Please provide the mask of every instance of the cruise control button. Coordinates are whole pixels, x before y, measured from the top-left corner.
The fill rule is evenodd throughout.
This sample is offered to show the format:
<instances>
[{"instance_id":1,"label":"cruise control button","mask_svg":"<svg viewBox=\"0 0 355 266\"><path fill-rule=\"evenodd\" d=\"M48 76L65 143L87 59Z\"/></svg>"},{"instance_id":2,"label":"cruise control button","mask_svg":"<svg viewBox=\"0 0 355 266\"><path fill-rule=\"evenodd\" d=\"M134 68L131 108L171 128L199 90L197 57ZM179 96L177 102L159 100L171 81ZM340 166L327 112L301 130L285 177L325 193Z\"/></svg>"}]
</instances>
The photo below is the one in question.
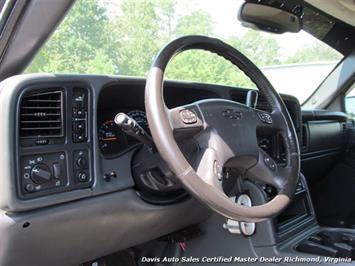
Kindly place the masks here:
<instances>
[{"instance_id":1,"label":"cruise control button","mask_svg":"<svg viewBox=\"0 0 355 266\"><path fill-rule=\"evenodd\" d=\"M192 124L197 123L197 116L194 111L187 109L180 111L180 116L182 120L185 124Z\"/></svg>"},{"instance_id":2,"label":"cruise control button","mask_svg":"<svg viewBox=\"0 0 355 266\"><path fill-rule=\"evenodd\" d=\"M276 165L275 163L270 157L266 156L264 157L264 161L266 165L267 166L272 170L276 170Z\"/></svg>"}]
</instances>

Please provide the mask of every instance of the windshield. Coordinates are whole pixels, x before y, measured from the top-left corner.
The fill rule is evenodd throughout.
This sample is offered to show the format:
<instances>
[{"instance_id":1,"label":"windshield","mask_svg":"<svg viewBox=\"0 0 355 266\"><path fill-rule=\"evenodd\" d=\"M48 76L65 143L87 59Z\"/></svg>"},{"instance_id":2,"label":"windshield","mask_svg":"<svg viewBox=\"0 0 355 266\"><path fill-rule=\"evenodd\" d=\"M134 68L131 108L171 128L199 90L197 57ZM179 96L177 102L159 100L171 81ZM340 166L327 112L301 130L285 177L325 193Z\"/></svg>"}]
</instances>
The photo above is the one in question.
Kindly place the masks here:
<instances>
[{"instance_id":1,"label":"windshield","mask_svg":"<svg viewBox=\"0 0 355 266\"><path fill-rule=\"evenodd\" d=\"M36 56L25 72L112 74L135 76L145 76L156 53L169 41L183 35L193 34L213 36L221 39L238 49L252 60L265 74L279 92L296 96L301 103L309 97L342 57L339 53L305 32L294 34L287 33L280 35L270 34L242 27L236 16L238 8L245 1L225 0L110 0L77 0L70 12L46 44ZM211 53L202 51L188 51L175 57L166 72L167 79L187 80L228 85L246 88L255 88L254 84L240 71L225 60Z\"/></svg>"}]
</instances>

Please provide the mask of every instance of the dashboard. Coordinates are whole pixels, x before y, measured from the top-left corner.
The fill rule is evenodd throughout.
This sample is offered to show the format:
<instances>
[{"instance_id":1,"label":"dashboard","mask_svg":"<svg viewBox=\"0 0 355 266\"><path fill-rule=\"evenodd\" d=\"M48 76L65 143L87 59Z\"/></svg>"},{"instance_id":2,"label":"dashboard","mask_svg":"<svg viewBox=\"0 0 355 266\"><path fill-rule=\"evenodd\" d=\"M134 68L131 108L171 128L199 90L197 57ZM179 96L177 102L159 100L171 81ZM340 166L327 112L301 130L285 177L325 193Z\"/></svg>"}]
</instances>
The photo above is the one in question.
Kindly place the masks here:
<instances>
[{"instance_id":1,"label":"dashboard","mask_svg":"<svg viewBox=\"0 0 355 266\"><path fill-rule=\"evenodd\" d=\"M141 127L149 133L149 127L144 109L144 102L142 98L145 84L140 80L135 81L119 83L115 85L111 85L103 89L101 93L98 105L98 133L100 149L103 155L109 158L118 156L138 144L138 142L123 133L113 120L117 113L122 112L135 119ZM243 88L234 88L230 87L205 84L178 82L167 81L165 85L165 101L168 107L171 108L191 103L195 101L211 98L222 98L239 102L245 104L248 90ZM286 159L283 152L283 143L280 136L270 135L262 135L258 136L259 142L259 146L267 152L278 162L283 163ZM291 96L283 95L283 99L290 113L299 137L301 139L301 113L300 106L297 99ZM260 94L255 108L265 111L272 111L270 107L263 96ZM129 99L124 98L128 91L134 95Z\"/></svg>"},{"instance_id":2,"label":"dashboard","mask_svg":"<svg viewBox=\"0 0 355 266\"><path fill-rule=\"evenodd\" d=\"M113 121L116 114L122 112L133 118L149 135L149 127L144 107L144 97L145 79L120 77L60 75L26 76L15 78L14 85L9 86L8 96L11 100L8 106L9 112L4 114L9 128L13 129L14 134L10 134L4 141L4 154L13 154L13 159L2 167L9 170L8 176L15 176L16 178L3 180L4 197L0 198L0 204L11 210L28 210L83 198L129 189L137 189L137 176L141 176L136 170L143 165L137 161L137 152L143 147L136 139L124 133ZM303 171L311 177L316 176L314 164L331 152L334 159L336 154L342 152L346 131L346 115L330 113L323 111L301 111L300 104L294 96L281 95L292 119L299 140L303 161ZM247 89L227 86L186 82L166 81L164 85L164 99L168 109L205 99L218 98L231 100L244 104L248 93ZM274 132L264 133L257 136L260 145L277 163L282 164L286 161L282 138ZM160 165L158 155L151 163L152 169L144 174L148 179L153 175L172 176L166 166ZM260 110L270 112L271 108L261 93L255 107ZM193 153L196 148L189 143L188 152ZM163 174L155 169L160 167L164 169ZM15 188L15 193L7 193ZM145 183L153 180L140 180ZM12 163L16 166L9 169Z\"/></svg>"},{"instance_id":3,"label":"dashboard","mask_svg":"<svg viewBox=\"0 0 355 266\"><path fill-rule=\"evenodd\" d=\"M28 210L70 201L81 198L90 197L127 189L136 189L139 183L153 183L151 189L155 193L153 186L161 187L161 176L174 177L158 155L146 165L141 162L148 161L147 157L138 158L137 153L143 146L135 139L123 133L113 121L116 114L122 112L133 118L149 134L149 127L144 108L145 79L119 77L60 75L25 75L10 79L11 84L4 87L1 95L5 97L7 92L9 98L3 98L4 118L10 128L14 128L14 134L6 135L2 151L13 156L6 168L9 176L14 176L15 178L3 180L3 187L14 193L2 193L0 204L7 209L14 211ZM167 81L164 87L164 96L167 107L172 108L205 99L222 98L245 103L248 90L239 88L218 85ZM258 144L281 164L284 160L282 139L275 135L260 135ZM291 96L282 95L292 118L299 138L301 138L301 111L297 99ZM260 95L255 108L265 111L270 111L270 107L263 96ZM192 143L188 143L184 148L188 157L199 149ZM182 191L176 183L168 191ZM144 172L142 166L149 168ZM15 166L9 170L9 165Z\"/></svg>"},{"instance_id":4,"label":"dashboard","mask_svg":"<svg viewBox=\"0 0 355 266\"><path fill-rule=\"evenodd\" d=\"M24 261L38 260L36 265L47 265L48 260L61 262L64 252L70 261L79 262L84 258L88 260L153 239L203 221L211 215L210 211L189 196L181 187L170 180L165 190L160 192L159 196L147 198L140 189L140 184L150 185L151 192L162 185L162 177L174 177L157 153L149 156L140 143L120 130L112 121L117 113L123 112L134 118L142 128L149 132L144 106L144 95L145 79L107 76L34 74L15 76L1 83L0 103L2 123L5 129L0 131L0 167L2 174L0 181L0 208L7 214L0 217L2 224L0 232L7 251L27 250L19 257L0 256L0 265L22 265ZM310 168L314 169L313 154L340 148L346 117L338 114L302 113L297 99L287 95L281 95L289 111ZM166 81L164 88L164 96L167 107L172 108L208 98L220 98L245 103L248 89L197 83ZM282 141L277 134L258 135L260 146L280 163L284 161ZM47 248L46 256L34 256L39 249L31 244L34 239L40 239ZM270 111L270 106L260 94L256 108L265 111ZM191 142L180 148L193 155L196 148ZM97 250L89 243L102 246L104 250ZM330 137L332 141L323 141Z\"/></svg>"}]
</instances>

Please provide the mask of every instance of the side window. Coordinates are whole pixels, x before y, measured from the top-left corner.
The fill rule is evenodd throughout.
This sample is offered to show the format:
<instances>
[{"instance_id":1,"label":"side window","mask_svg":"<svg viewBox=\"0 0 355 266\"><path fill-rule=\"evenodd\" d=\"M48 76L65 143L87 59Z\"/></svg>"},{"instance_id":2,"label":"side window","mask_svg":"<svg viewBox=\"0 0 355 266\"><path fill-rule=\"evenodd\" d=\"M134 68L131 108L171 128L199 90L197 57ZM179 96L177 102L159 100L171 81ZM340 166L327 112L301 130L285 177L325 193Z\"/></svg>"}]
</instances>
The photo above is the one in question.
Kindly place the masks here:
<instances>
[{"instance_id":1,"label":"side window","mask_svg":"<svg viewBox=\"0 0 355 266\"><path fill-rule=\"evenodd\" d=\"M355 120L355 83L354 83L351 88L347 93L345 99L345 106L346 112L349 116L351 118L354 120Z\"/></svg>"}]
</instances>

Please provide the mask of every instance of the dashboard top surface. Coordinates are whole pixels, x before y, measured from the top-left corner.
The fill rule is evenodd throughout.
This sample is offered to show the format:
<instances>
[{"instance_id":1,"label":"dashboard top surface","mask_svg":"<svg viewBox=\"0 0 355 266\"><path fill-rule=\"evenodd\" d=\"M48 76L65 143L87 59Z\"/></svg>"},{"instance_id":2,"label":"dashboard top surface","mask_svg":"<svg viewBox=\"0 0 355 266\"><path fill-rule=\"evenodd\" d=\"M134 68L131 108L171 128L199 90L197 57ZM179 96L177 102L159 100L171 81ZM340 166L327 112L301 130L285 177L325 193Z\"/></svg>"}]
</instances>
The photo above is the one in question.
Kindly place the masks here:
<instances>
[{"instance_id":1,"label":"dashboard top surface","mask_svg":"<svg viewBox=\"0 0 355 266\"><path fill-rule=\"evenodd\" d=\"M6 177L1 180L0 206L4 209L16 211L23 211L75 200L134 188L134 180L132 174L131 163L136 151L141 146L136 141L115 131L112 121L115 115L119 112L130 113L148 132L149 130L144 111L144 95L145 79L113 76L80 75L30 74L15 76L4 81L1 84L0 102L3 110L2 115L3 120L9 130L0 134L1 153L6 154L13 154L13 160L8 157L0 162ZM18 141L17 136L18 121L16 108L18 107L19 98L23 90L27 88L62 88L67 95L71 88L78 85L87 89L90 95L88 126L89 144L73 144L70 149L70 153L83 148L88 149L91 163L91 169L93 178L91 187L79 187L75 190L65 191L24 200L17 197L15 190L16 184L11 176L17 176L16 169L17 159L13 151L18 150ZM165 81L164 96L167 107L170 108L191 103L202 99L219 98L245 103L247 89L216 85L185 82ZM297 98L286 95L282 96L294 122L296 130L300 135L301 129L301 111ZM30 153L37 154L62 151L64 146L59 144L26 148L26 154ZM267 111L269 107L261 95L256 108ZM103 177L113 172L117 173L118 178L111 178L110 182L105 181ZM118 139L123 139L123 143L116 143L117 147L106 147L105 144L114 142ZM68 134L72 132L70 124L66 124ZM69 154L68 164L71 165L73 155ZM71 117L67 117L67 123L71 122ZM71 171L70 167L66 170Z\"/></svg>"}]
</instances>

